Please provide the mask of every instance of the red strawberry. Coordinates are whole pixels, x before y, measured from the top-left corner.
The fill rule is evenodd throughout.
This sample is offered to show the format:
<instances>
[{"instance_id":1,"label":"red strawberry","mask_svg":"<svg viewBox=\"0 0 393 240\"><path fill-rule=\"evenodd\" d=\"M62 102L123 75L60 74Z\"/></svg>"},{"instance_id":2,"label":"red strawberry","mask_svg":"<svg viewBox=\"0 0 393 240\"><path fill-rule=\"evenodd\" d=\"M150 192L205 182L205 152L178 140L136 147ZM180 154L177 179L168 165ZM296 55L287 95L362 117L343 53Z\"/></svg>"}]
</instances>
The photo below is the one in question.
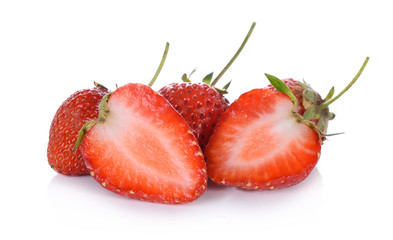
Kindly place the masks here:
<instances>
[{"instance_id":1,"label":"red strawberry","mask_svg":"<svg viewBox=\"0 0 393 240\"><path fill-rule=\"evenodd\" d=\"M176 204L195 200L205 191L207 182L206 166L203 155L195 137L186 122L171 106L168 102L149 87L141 84L135 84L131 83L117 89L113 94L108 94L102 101L98 120L87 124L83 130L88 130L82 142L82 152L88 169L93 177L105 188L120 195L147 201Z\"/></svg>"},{"instance_id":2,"label":"red strawberry","mask_svg":"<svg viewBox=\"0 0 393 240\"><path fill-rule=\"evenodd\" d=\"M92 176L105 188L123 196L148 201L175 204L189 202L195 200L205 191L207 184L206 166L202 152L189 126L181 116L164 98L147 86L140 84L134 84L130 83L105 96L100 103L100 111L97 120L85 124L81 130L76 146L82 141L82 153L86 162L86 166ZM155 81L165 61L169 46L167 42L163 58L155 75L149 85Z\"/></svg>"},{"instance_id":3,"label":"red strawberry","mask_svg":"<svg viewBox=\"0 0 393 240\"><path fill-rule=\"evenodd\" d=\"M328 120L334 119L334 114L329 112L328 106L336 100L356 81L368 62L367 57L361 70L347 87L333 99L334 87L329 93L327 97L322 100L319 94L305 84L289 79L282 81L270 75L266 75L273 86L269 86L262 89L255 89L241 95L238 100L233 103L223 115L218 124L205 151L208 173L213 181L220 184L258 190L269 189L276 189L291 186L300 182L306 178L315 166L320 156L322 142L325 138Z\"/></svg>"},{"instance_id":4,"label":"red strawberry","mask_svg":"<svg viewBox=\"0 0 393 240\"><path fill-rule=\"evenodd\" d=\"M208 143L210 138L219 119L228 107L230 102L223 96L231 83L225 85L222 90L214 86L238 56L248 40L256 24L257 23L253 23L248 33L241 46L234 56L227 65L215 79L211 84L213 73L208 74L203 80L203 83L191 83L186 74L184 74L182 78L185 83L173 83L166 86L159 90L159 94L165 97L169 102L184 118L192 129L193 132L197 138L200 146L203 151Z\"/></svg>"},{"instance_id":5,"label":"red strawberry","mask_svg":"<svg viewBox=\"0 0 393 240\"><path fill-rule=\"evenodd\" d=\"M224 96L211 86L203 83L173 83L159 90L159 94L165 97L168 101L184 118L192 129L193 133L197 138L200 146L203 150L208 142L213 132L218 120L229 106L229 101Z\"/></svg>"},{"instance_id":6,"label":"red strawberry","mask_svg":"<svg viewBox=\"0 0 393 240\"><path fill-rule=\"evenodd\" d=\"M57 172L66 175L84 175L88 174L79 148L73 149L78 136L78 133L81 127L87 122L97 118L99 109L99 104L101 100L109 91L101 85L95 83L96 87L95 88L78 91L73 94L67 99L62 104L57 111L51 123L47 153L49 165Z\"/></svg>"}]
</instances>

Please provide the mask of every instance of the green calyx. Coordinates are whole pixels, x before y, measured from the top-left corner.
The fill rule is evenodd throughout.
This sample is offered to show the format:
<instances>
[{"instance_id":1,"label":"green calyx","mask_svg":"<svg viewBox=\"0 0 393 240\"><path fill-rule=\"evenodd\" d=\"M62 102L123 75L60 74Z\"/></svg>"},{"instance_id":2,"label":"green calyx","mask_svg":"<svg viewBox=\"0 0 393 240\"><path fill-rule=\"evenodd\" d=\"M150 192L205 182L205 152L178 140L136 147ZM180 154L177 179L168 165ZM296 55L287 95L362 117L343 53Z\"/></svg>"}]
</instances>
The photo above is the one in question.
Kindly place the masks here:
<instances>
[{"instance_id":1,"label":"green calyx","mask_svg":"<svg viewBox=\"0 0 393 240\"><path fill-rule=\"evenodd\" d=\"M109 89L107 88L101 84L94 81L94 83L95 87L100 88L107 90Z\"/></svg>"},{"instance_id":2,"label":"green calyx","mask_svg":"<svg viewBox=\"0 0 393 240\"><path fill-rule=\"evenodd\" d=\"M211 73L210 73L206 76L203 78L202 82L212 87L218 92L223 95L228 93L227 89L228 89L231 83L231 81L228 82L224 87L220 88L218 88L212 85L211 82L213 76L213 72ZM183 74L182 79L183 82L187 82L188 83L192 82L187 75L188 74ZM191 75L193 72L190 74Z\"/></svg>"},{"instance_id":3,"label":"green calyx","mask_svg":"<svg viewBox=\"0 0 393 240\"><path fill-rule=\"evenodd\" d=\"M112 93L113 92L111 92L104 96L100 103L99 108L99 112L97 120L90 121L85 123L79 131L77 140L74 147L72 148L74 149L78 148L82 141L86 133L96 124L105 122L106 119L109 113L109 109L108 104L109 99Z\"/></svg>"},{"instance_id":4,"label":"green calyx","mask_svg":"<svg viewBox=\"0 0 393 240\"><path fill-rule=\"evenodd\" d=\"M257 23L253 22L246 36L241 45L234 55L224 68L221 71L213 81L213 72L208 74L208 75L203 78L202 82L212 87L220 93L222 94L226 94L228 93L228 89L231 83L231 81L224 85L224 87L220 88L215 87L215 86L219 80L229 68L236 59L243 49L251 35ZM192 81L188 78L187 74L183 74L182 79L185 82L190 82ZM190 75L191 76L195 71L196 70L193 70Z\"/></svg>"},{"instance_id":5,"label":"green calyx","mask_svg":"<svg viewBox=\"0 0 393 240\"><path fill-rule=\"evenodd\" d=\"M304 114L302 115L297 112L298 100L287 85L277 77L267 74L265 74L268 79L274 88L275 88L280 92L284 93L290 98L293 103L292 113L299 123L304 123L312 129L317 132L320 138L321 142L325 140L327 136L338 135L336 134L327 134L328 121L335 119L335 114L329 111L328 106L334 102L346 92L358 79L365 68L369 60L369 57L367 57L364 62L362 66L356 75L348 85L338 94L334 96L335 91L334 87L331 88L327 95L323 100L320 95L307 84L303 82L299 82L303 90L302 95L302 104L305 110Z\"/></svg>"}]
</instances>

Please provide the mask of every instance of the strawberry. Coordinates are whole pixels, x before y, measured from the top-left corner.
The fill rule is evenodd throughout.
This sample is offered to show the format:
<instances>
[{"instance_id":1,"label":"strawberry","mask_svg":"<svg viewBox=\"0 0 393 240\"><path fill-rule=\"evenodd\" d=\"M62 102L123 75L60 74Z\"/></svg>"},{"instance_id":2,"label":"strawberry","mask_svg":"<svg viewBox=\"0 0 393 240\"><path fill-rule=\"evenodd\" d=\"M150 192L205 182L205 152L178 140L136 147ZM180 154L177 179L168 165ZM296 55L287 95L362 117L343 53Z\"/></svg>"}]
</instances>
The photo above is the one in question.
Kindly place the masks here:
<instances>
[{"instance_id":1,"label":"strawberry","mask_svg":"<svg viewBox=\"0 0 393 240\"><path fill-rule=\"evenodd\" d=\"M82 144L82 153L86 162L86 166L92 176L105 188L120 195L147 201L176 204L195 200L205 191L207 180L206 167L203 155L195 137L185 121L171 106L168 102L149 87L141 84L135 84L131 83L117 89L113 94L108 94L102 101L98 120L86 125L87 132L84 137Z\"/></svg>"},{"instance_id":2,"label":"strawberry","mask_svg":"<svg viewBox=\"0 0 393 240\"><path fill-rule=\"evenodd\" d=\"M81 127L87 122L97 118L99 109L99 104L104 95L108 94L108 90L100 84L95 83L96 87L91 89L82 90L76 92L66 99L58 109L52 121L50 129L48 146L47 151L48 160L49 164L55 171L64 175L84 175L88 174L79 148L73 149L78 136L78 133Z\"/></svg>"},{"instance_id":3,"label":"strawberry","mask_svg":"<svg viewBox=\"0 0 393 240\"><path fill-rule=\"evenodd\" d=\"M358 78L365 67L369 58L367 58L359 72L349 85L333 99L334 88L332 88L326 98L322 99L319 94L306 84L290 79L281 80L271 75L266 74L272 85L261 89L255 89L241 95L238 100L231 104L218 123L205 152L209 177L216 183L226 185L256 190L275 189L292 186L304 180L316 165L320 157L321 151L321 146L327 135L326 133L328 121L334 119L334 114L329 111L328 106L339 98Z\"/></svg>"},{"instance_id":4,"label":"strawberry","mask_svg":"<svg viewBox=\"0 0 393 240\"><path fill-rule=\"evenodd\" d=\"M185 83L172 83L162 88L158 91L160 95L164 96L169 102L184 118L192 129L193 133L197 137L200 147L204 150L209 141L210 137L213 133L215 127L219 119L229 106L229 102L223 95L227 92L230 82L221 89L216 88L215 85L222 76L238 56L248 40L256 24L257 23L253 23L248 33L241 46L234 56L212 83L213 72L209 74L203 79L203 83L191 83L186 74L183 75L182 79Z\"/></svg>"},{"instance_id":5,"label":"strawberry","mask_svg":"<svg viewBox=\"0 0 393 240\"><path fill-rule=\"evenodd\" d=\"M201 148L204 149L208 142L213 132L218 120L229 106L229 101L213 87L204 83L173 83L167 86L166 86L159 90L159 94L165 97L168 101L184 118L192 129L193 133L197 138Z\"/></svg>"},{"instance_id":6,"label":"strawberry","mask_svg":"<svg viewBox=\"0 0 393 240\"><path fill-rule=\"evenodd\" d=\"M189 202L195 200L205 191L207 184L206 166L202 152L195 137L187 123L181 116L164 98L147 86L140 84L129 83L106 95L100 103L100 111L97 120L86 123L81 130L76 146L81 143L83 157L89 172L101 186L113 192L126 197L155 202L175 204ZM163 59L152 82L156 78L164 62L169 45L167 44Z\"/></svg>"}]
</instances>

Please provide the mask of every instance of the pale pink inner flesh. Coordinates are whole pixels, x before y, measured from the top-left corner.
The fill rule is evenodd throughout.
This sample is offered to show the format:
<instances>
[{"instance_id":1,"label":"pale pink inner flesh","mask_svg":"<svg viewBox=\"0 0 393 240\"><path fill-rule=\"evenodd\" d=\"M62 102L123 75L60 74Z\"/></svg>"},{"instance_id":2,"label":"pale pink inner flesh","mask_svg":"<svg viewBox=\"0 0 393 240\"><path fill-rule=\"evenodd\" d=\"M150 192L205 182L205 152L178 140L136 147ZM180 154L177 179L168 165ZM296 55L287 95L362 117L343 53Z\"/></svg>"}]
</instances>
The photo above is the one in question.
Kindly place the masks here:
<instances>
[{"instance_id":1,"label":"pale pink inner flesh","mask_svg":"<svg viewBox=\"0 0 393 240\"><path fill-rule=\"evenodd\" d=\"M265 164L274 160L276 156L287 152L291 151L291 147L295 145L301 147L302 139L306 137L310 133L310 129L304 124L299 124L293 116L291 111L292 107L292 102L284 98L279 100L281 102L276 104L276 106L272 113L262 115L249 125L247 127L238 130L238 139L234 146L231 150L230 158L226 162L227 164L234 165L238 163L242 165L256 166L261 164Z\"/></svg>"},{"instance_id":2,"label":"pale pink inner flesh","mask_svg":"<svg viewBox=\"0 0 393 240\"><path fill-rule=\"evenodd\" d=\"M120 174L116 169L121 167L123 175L119 176L115 176L120 186L125 185L130 182L136 182L137 185L149 185L152 187L156 187L160 185L168 185L177 186L180 188L195 186L192 165L188 160L188 156L184 152L184 146L176 139L172 129L160 124L152 118L150 119L145 116L138 115L138 111L122 104L118 102L110 106L110 113L104 124L98 124L96 130L99 138L105 139L104 147L111 146L110 151L106 151L106 156L102 156L103 161L99 167L111 176ZM109 160L112 164L106 164Z\"/></svg>"}]
</instances>

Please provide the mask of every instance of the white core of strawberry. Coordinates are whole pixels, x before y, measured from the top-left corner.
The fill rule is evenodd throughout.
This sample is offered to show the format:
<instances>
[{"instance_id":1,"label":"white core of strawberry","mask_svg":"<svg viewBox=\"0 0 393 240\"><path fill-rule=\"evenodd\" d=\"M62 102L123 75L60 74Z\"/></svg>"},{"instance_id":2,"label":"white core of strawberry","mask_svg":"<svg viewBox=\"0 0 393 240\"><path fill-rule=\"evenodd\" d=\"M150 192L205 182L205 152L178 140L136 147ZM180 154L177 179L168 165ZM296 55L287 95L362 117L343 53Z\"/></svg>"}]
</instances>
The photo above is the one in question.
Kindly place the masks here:
<instances>
[{"instance_id":1,"label":"white core of strawberry","mask_svg":"<svg viewBox=\"0 0 393 240\"><path fill-rule=\"evenodd\" d=\"M303 146L302 141L308 139L309 134L313 134L312 130L304 124L298 123L292 112L293 103L286 96L278 99L274 109L271 113L266 114L260 113L260 117L245 128L239 129L238 130L237 144L233 144L232 147L228 147L232 153L230 158L225 162L232 168L249 166L247 167L253 167L273 161L278 155L291 153L291 147L294 143L299 147L307 151Z\"/></svg>"},{"instance_id":2,"label":"white core of strawberry","mask_svg":"<svg viewBox=\"0 0 393 240\"><path fill-rule=\"evenodd\" d=\"M138 111L138 106L131 107L122 104L122 100L117 101L117 98L112 98L108 104L110 109L110 113L107 117L104 124L97 124L94 129L95 133L112 147L111 151L107 151L107 154L115 156L113 159L118 159L115 165L121 167L126 174L123 175L124 182L135 181L130 178L137 179L141 176L152 176L145 184L166 183L174 186L178 185L180 189L188 186L192 187L196 184L191 176L192 172L186 164L178 160L183 158L182 151L176 144L178 140L167 136L176 136L167 133L171 130L166 128L159 123L140 115ZM127 169L130 169L129 174L127 174Z\"/></svg>"}]
</instances>

